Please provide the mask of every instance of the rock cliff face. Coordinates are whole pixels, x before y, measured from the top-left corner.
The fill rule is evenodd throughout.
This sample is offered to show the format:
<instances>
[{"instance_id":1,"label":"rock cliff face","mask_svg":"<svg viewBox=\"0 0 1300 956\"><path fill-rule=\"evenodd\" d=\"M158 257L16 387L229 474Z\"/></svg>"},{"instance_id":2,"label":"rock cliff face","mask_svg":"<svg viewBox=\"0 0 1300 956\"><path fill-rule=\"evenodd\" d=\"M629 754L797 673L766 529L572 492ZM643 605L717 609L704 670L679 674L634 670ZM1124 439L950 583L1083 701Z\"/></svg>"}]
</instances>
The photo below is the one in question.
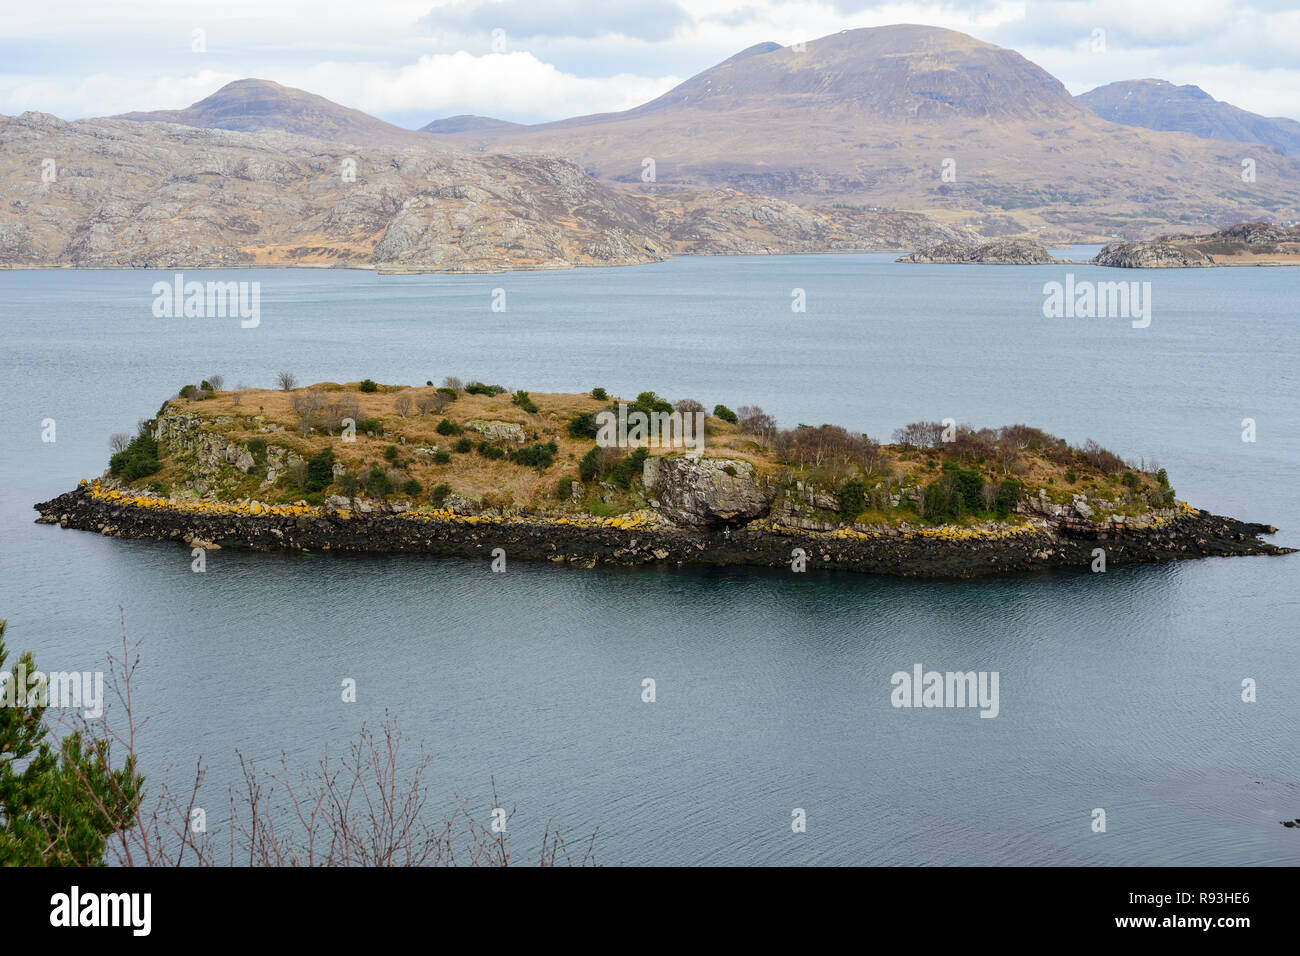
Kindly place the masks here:
<instances>
[{"instance_id":1,"label":"rock cliff face","mask_svg":"<svg viewBox=\"0 0 1300 956\"><path fill-rule=\"evenodd\" d=\"M805 210L786 202L724 190L647 192L597 181L574 162L554 156L469 154L443 151L435 135L410 133L429 146L402 144L341 145L276 131L244 132L125 120L88 120L69 123L47 115L27 112L18 118L0 117L0 265L159 268L277 265L344 266L417 271L491 271L648 263L679 253L720 254L897 249L950 236L953 231L921 215L849 210Z\"/></svg>"},{"instance_id":2,"label":"rock cliff face","mask_svg":"<svg viewBox=\"0 0 1300 956\"><path fill-rule=\"evenodd\" d=\"M923 263L1029 265L1058 263L1042 244L1026 239L1000 239L979 243L945 241L899 258L898 262Z\"/></svg>"},{"instance_id":3,"label":"rock cliff face","mask_svg":"<svg viewBox=\"0 0 1300 956\"><path fill-rule=\"evenodd\" d=\"M654 496L661 513L677 524L700 527L712 527L742 523L768 515L776 492L755 477L753 465L746 461L685 456L649 458L643 464L643 486Z\"/></svg>"},{"instance_id":4,"label":"rock cliff face","mask_svg":"<svg viewBox=\"0 0 1300 956\"><path fill-rule=\"evenodd\" d=\"M1092 260L1096 265L1126 268L1192 268L1213 266L1215 262L1210 256L1193 248L1182 247L1163 242L1152 242L1136 243L1122 242L1107 244Z\"/></svg>"}]
</instances>

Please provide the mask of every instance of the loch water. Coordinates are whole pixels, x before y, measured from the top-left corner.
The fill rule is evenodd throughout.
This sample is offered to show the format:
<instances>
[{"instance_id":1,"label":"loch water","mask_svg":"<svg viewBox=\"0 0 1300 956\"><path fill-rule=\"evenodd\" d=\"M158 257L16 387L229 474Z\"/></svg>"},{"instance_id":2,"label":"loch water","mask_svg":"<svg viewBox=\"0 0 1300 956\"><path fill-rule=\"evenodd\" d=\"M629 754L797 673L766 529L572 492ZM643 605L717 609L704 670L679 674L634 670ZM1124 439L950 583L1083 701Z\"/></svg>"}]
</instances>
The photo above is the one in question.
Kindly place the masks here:
<instances>
[{"instance_id":1,"label":"loch water","mask_svg":"<svg viewBox=\"0 0 1300 956\"><path fill-rule=\"evenodd\" d=\"M951 418L978 426L1025 423L1165 466L1180 498L1217 513L1279 526L1276 542L1300 547L1300 309L1300 270L1257 268L1123 272L1084 266L988 267L903 265L884 255L683 258L645 267L466 276L276 269L186 273L187 278L260 282L260 320L155 318L152 286L174 274L145 271L1 271L0 607L11 652L30 649L45 670L99 670L120 639L119 607L141 656L136 691L146 772L183 776L200 756L209 768L202 799L219 828L239 753L269 767L283 754L300 770L394 715L410 748L431 752L432 806L462 799L486 821L494 778L520 855L527 856L549 820L577 844L599 827L595 857L605 864L1298 864L1300 835L1278 821L1300 817L1299 556L1199 560L1091 574L1087 569L960 583L738 569L574 569L511 562L505 575L467 560L209 552L205 574L192 573L188 548L36 526L33 506L104 470L111 432L130 431L182 385L220 372L228 383L270 387L283 367L304 383L363 379L419 384L451 374L539 392L592 389L761 406L783 424L834 422L883 438L910 420ZM1044 285L1070 273L1078 280L1151 282L1152 321L1043 318ZM892 673L924 669L999 672L999 712L891 707ZM342 679L357 681L358 702L341 702ZM791 832L794 809L807 811L807 833ZM1093 809L1106 810L1107 832L1092 832ZM655 679L656 702L641 701L643 679ZM1254 704L1241 700L1245 678L1258 685ZM1256 442L1241 441L1245 418L1255 420ZM807 311L790 309L801 288Z\"/></svg>"}]
</instances>

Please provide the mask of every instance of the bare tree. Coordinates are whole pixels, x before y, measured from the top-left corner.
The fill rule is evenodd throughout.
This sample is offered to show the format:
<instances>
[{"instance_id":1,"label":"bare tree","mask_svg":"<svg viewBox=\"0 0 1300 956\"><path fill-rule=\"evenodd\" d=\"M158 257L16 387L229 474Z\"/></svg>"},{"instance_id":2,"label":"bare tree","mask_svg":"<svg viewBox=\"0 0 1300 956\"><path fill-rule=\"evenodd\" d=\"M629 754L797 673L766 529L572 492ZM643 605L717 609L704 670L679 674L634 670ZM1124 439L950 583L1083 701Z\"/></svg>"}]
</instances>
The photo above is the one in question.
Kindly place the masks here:
<instances>
[{"instance_id":1,"label":"bare tree","mask_svg":"<svg viewBox=\"0 0 1300 956\"><path fill-rule=\"evenodd\" d=\"M421 415L442 412L450 402L448 396L435 390L420 394L416 400L416 406Z\"/></svg>"},{"instance_id":2,"label":"bare tree","mask_svg":"<svg viewBox=\"0 0 1300 956\"><path fill-rule=\"evenodd\" d=\"M450 388L459 393L463 391L464 385L460 378L453 376L448 376L443 379L442 387Z\"/></svg>"},{"instance_id":3,"label":"bare tree","mask_svg":"<svg viewBox=\"0 0 1300 956\"><path fill-rule=\"evenodd\" d=\"M998 486L993 482L987 481L982 483L980 491L982 500L985 510L992 510L996 502L998 494Z\"/></svg>"},{"instance_id":4,"label":"bare tree","mask_svg":"<svg viewBox=\"0 0 1300 956\"><path fill-rule=\"evenodd\" d=\"M760 407L747 405L738 407L736 414L738 418L738 428L741 433L752 435L764 442L770 441L776 430L776 423L773 417L764 412Z\"/></svg>"},{"instance_id":5,"label":"bare tree","mask_svg":"<svg viewBox=\"0 0 1300 956\"><path fill-rule=\"evenodd\" d=\"M291 391L296 387L297 383L296 377L292 372L281 370L277 376L277 383L280 388L285 391Z\"/></svg>"},{"instance_id":6,"label":"bare tree","mask_svg":"<svg viewBox=\"0 0 1300 956\"><path fill-rule=\"evenodd\" d=\"M224 377L218 374L216 375L211 375L206 379L213 391L221 391L224 385Z\"/></svg>"},{"instance_id":7,"label":"bare tree","mask_svg":"<svg viewBox=\"0 0 1300 956\"><path fill-rule=\"evenodd\" d=\"M686 414L701 412L705 411L703 404L694 399L687 398L682 399L675 403L673 407L675 411Z\"/></svg>"},{"instance_id":8,"label":"bare tree","mask_svg":"<svg viewBox=\"0 0 1300 956\"><path fill-rule=\"evenodd\" d=\"M409 393L403 392L396 397L394 401L394 408L402 418L406 418L412 406L412 399Z\"/></svg>"},{"instance_id":9,"label":"bare tree","mask_svg":"<svg viewBox=\"0 0 1300 956\"><path fill-rule=\"evenodd\" d=\"M1019 461L1019 452L1015 440L1008 438L1002 438L994 447L994 460L1001 475L1008 476L1013 473Z\"/></svg>"},{"instance_id":10,"label":"bare tree","mask_svg":"<svg viewBox=\"0 0 1300 956\"><path fill-rule=\"evenodd\" d=\"M125 450L129 445L132 439L128 433L118 432L112 434L109 439L109 445L112 453L116 454Z\"/></svg>"}]
</instances>

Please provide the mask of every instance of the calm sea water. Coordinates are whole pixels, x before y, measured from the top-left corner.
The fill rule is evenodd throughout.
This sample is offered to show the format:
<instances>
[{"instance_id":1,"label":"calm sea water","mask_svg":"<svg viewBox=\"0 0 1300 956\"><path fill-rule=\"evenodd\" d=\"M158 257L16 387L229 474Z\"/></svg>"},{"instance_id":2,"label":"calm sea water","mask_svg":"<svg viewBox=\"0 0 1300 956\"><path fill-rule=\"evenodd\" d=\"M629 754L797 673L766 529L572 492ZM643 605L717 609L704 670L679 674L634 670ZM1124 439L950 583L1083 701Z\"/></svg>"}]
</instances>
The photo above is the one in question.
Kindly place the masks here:
<instances>
[{"instance_id":1,"label":"calm sea water","mask_svg":"<svg viewBox=\"0 0 1300 956\"><path fill-rule=\"evenodd\" d=\"M437 381L450 374L539 391L606 389L765 407L783 424L835 422L883 436L910 420L949 417L983 426L1027 421L1079 443L1087 438L1167 468L1180 496L1214 511L1280 526L1279 542L1300 546L1298 270L1244 269L1127 273L1068 266L1077 278L1151 281L1154 321L1140 331L1122 319L1044 320L1042 283L1063 278L1068 267L899 266L888 255L679 259L651 267L487 276L382 277L362 272L269 270L191 275L262 282L262 323L252 330L231 319L154 319L151 272L1 272L0 608L11 649L32 649L46 669L98 669L119 638L118 606L142 654L137 690L148 770L210 765L203 801L216 821L237 773L235 753L303 768L393 713L409 743L433 752L434 804L462 797L485 820L492 776L513 818L516 853L526 854L548 819L577 842L599 827L597 858L604 863L1135 864L1297 864L1300 836L1277 823L1300 815L1298 558L1213 559L1176 565L952 583L738 571L584 571L513 563L505 575L463 561L210 553L206 574L191 573L188 549L36 526L31 507L105 468L109 433L131 429L182 385L219 372L229 384L270 385L281 367L313 380ZM1001 715L890 707L890 675L919 663L928 669L999 671ZM340 681L357 680L359 702L340 702ZM1107 810L1107 833L1091 833L1092 808ZM792 809L807 810L808 832L791 832ZM644 677L656 679L658 702L641 703ZM1258 702L1242 703L1241 681L1257 680ZM791 312L792 290L805 290L807 313ZM56 420L57 442L41 442L45 418ZM1240 440L1246 417L1257 422L1257 442ZM507 311L492 312L493 289L505 289Z\"/></svg>"}]
</instances>

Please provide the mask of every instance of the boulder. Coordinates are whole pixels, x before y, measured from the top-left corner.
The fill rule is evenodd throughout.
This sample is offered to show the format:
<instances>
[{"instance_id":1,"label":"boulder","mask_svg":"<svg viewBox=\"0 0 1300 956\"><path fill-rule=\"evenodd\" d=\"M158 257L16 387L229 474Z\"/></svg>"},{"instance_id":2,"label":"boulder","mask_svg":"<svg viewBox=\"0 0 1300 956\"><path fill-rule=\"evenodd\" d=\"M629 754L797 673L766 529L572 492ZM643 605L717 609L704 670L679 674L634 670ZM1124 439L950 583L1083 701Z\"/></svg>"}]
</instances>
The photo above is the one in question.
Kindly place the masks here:
<instances>
[{"instance_id":1,"label":"boulder","mask_svg":"<svg viewBox=\"0 0 1300 956\"><path fill-rule=\"evenodd\" d=\"M750 521L768 515L775 494L758 479L751 464L742 460L668 456L647 458L643 466L643 485L658 500L660 513L677 524L693 526L713 526Z\"/></svg>"}]
</instances>

